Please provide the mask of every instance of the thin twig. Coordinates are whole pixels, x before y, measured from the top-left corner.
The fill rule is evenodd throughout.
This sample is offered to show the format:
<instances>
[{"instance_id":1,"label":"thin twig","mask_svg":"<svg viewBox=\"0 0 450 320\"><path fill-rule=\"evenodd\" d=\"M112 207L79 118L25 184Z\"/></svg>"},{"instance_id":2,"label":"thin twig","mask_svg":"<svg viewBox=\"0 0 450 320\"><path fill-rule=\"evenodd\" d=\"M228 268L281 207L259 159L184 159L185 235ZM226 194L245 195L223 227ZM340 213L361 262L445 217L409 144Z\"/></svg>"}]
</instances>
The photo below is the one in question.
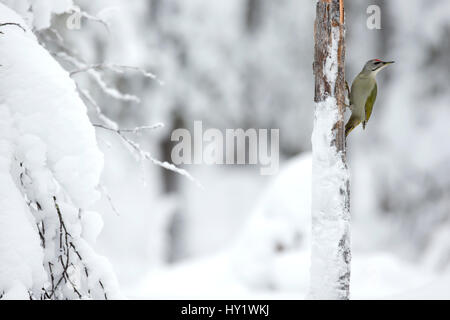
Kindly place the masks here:
<instances>
[{"instance_id":1,"label":"thin twig","mask_svg":"<svg viewBox=\"0 0 450 320\"><path fill-rule=\"evenodd\" d=\"M120 216L120 213L114 204L111 196L108 191L107 187L104 185L100 185L101 191L105 196L107 199L110 206L114 213L118 216Z\"/></svg>"},{"instance_id":2,"label":"thin twig","mask_svg":"<svg viewBox=\"0 0 450 320\"><path fill-rule=\"evenodd\" d=\"M135 128L127 129L120 128L120 129L111 128L104 125L98 124L93 124L94 127L98 127L107 130L115 132L120 134L125 133L133 133L135 134L141 131L148 130L153 130L165 127L163 123L157 123L153 125L141 126Z\"/></svg>"},{"instance_id":3,"label":"thin twig","mask_svg":"<svg viewBox=\"0 0 450 320\"><path fill-rule=\"evenodd\" d=\"M203 186L187 171L176 166L175 165L165 161L164 162L153 158L149 152L141 149L140 145L123 134L123 130L121 131L118 129L109 128L105 126L101 125L94 125L95 126L107 130L111 131L115 133L120 137L123 142L134 150L137 155L141 160L143 159L151 161L152 163L170 171L172 171L186 177L190 180L194 182L199 188L203 189Z\"/></svg>"},{"instance_id":4,"label":"thin twig","mask_svg":"<svg viewBox=\"0 0 450 320\"><path fill-rule=\"evenodd\" d=\"M141 68L133 66L122 65L112 64L102 63L98 64L84 65L86 66L71 71L70 74L71 77L79 73L87 72L91 70L108 70L119 74L123 74L125 70L129 70L134 71L141 73L144 77L152 79L157 81L160 85L164 85L164 82L157 77L156 75Z\"/></svg>"},{"instance_id":5,"label":"thin twig","mask_svg":"<svg viewBox=\"0 0 450 320\"><path fill-rule=\"evenodd\" d=\"M18 23L9 22L7 23L0 23L0 27L11 25L12 26L16 26L23 30L25 33L26 31L26 29ZM1 34L5 34L4 33L0 31Z\"/></svg>"}]
</instances>

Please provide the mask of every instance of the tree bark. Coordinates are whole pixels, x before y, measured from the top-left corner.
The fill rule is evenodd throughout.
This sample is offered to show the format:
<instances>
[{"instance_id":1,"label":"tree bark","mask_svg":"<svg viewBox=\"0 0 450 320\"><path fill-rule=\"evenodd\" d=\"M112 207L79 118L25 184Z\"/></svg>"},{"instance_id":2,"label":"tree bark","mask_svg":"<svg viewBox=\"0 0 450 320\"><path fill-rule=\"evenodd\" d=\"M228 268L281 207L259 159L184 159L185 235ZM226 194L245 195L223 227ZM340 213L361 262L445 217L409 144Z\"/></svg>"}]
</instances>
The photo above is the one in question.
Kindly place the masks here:
<instances>
[{"instance_id":1,"label":"tree bark","mask_svg":"<svg viewBox=\"0 0 450 320\"><path fill-rule=\"evenodd\" d=\"M312 249L310 297L320 299L348 299L349 295L351 251L350 244L349 176L346 161L346 152L344 119L346 90L344 66L345 60L345 33L344 0L317 0L316 17L314 33L315 41L314 71L315 81L315 117L314 130L312 138L313 158L312 215Z\"/></svg>"}]
</instances>

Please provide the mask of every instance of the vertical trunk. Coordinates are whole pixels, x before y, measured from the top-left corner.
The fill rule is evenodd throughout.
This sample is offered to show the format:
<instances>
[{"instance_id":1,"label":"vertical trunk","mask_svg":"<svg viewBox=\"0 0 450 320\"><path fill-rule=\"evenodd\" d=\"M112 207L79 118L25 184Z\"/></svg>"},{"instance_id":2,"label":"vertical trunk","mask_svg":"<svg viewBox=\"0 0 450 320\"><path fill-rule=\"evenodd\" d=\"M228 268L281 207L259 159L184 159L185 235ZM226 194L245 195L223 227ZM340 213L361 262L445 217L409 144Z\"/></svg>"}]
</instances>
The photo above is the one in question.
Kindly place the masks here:
<instances>
[{"instance_id":1,"label":"vertical trunk","mask_svg":"<svg viewBox=\"0 0 450 320\"><path fill-rule=\"evenodd\" d=\"M181 207L177 205L171 213L171 216L167 231L166 260L168 263L172 263L176 262L184 257L186 251L185 244L185 238L186 232L185 228L186 218L185 213ZM165 195L176 197L177 201L181 199L181 192L179 184L178 175L174 174L174 172L167 170L161 170L163 177L163 184ZM160 145L164 160L170 161L174 142L167 140L163 140ZM186 126L180 112L174 111L172 118L174 119L171 127L171 131L180 128L185 128ZM182 108L182 105L178 105L174 108L178 110Z\"/></svg>"},{"instance_id":2,"label":"vertical trunk","mask_svg":"<svg viewBox=\"0 0 450 320\"><path fill-rule=\"evenodd\" d=\"M345 78L344 69L345 47L344 39L345 35L344 6L343 0L318 0L316 9L314 73L315 77L315 112L314 129L312 137L313 158L312 207L312 249L310 297L317 299L349 299L350 269L350 254L349 225L350 221L349 202L349 177L346 163L344 118L345 104Z\"/></svg>"},{"instance_id":3,"label":"vertical trunk","mask_svg":"<svg viewBox=\"0 0 450 320\"><path fill-rule=\"evenodd\" d=\"M245 23L246 31L250 33L256 32L259 27L260 27L263 11L262 13L262 8L264 4L261 0L247 0L246 4L245 13Z\"/></svg>"}]
</instances>

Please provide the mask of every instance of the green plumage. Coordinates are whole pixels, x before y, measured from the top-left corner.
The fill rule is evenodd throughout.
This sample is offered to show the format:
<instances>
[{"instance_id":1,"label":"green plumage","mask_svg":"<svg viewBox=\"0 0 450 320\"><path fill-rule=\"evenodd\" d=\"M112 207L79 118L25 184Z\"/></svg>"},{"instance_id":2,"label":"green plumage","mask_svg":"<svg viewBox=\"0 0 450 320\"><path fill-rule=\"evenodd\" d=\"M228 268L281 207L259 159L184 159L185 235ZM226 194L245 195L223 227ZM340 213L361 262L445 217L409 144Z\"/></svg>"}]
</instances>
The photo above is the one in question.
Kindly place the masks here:
<instances>
[{"instance_id":1,"label":"green plumage","mask_svg":"<svg viewBox=\"0 0 450 320\"><path fill-rule=\"evenodd\" d=\"M377 85L374 77L366 74L359 74L355 79L352 84L350 95L350 106L352 113L350 118L346 125L346 136L355 128L361 123L363 124L363 128L365 129L366 124L371 116L377 93Z\"/></svg>"},{"instance_id":2,"label":"green plumage","mask_svg":"<svg viewBox=\"0 0 450 320\"><path fill-rule=\"evenodd\" d=\"M350 99L350 108L352 112L351 116L345 127L345 136L347 137L352 130L362 123L364 129L371 116L377 95L377 88L376 77L377 73L388 65L394 62L385 62L375 59L368 61L361 72L357 76L353 82L351 87L349 101Z\"/></svg>"},{"instance_id":3,"label":"green plumage","mask_svg":"<svg viewBox=\"0 0 450 320\"><path fill-rule=\"evenodd\" d=\"M375 85L370 95L369 96L365 105L365 121L363 121L363 129L365 129L365 127L371 116L374 104L376 100L377 94L377 85L375 82Z\"/></svg>"}]
</instances>

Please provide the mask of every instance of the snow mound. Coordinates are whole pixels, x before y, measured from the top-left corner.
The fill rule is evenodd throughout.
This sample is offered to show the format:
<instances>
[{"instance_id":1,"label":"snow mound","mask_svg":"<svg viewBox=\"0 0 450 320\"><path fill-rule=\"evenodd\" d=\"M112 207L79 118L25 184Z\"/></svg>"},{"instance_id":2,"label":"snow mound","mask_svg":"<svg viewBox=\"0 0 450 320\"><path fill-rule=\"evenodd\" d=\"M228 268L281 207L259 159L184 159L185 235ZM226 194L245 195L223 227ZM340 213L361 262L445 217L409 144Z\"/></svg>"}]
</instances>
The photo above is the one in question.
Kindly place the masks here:
<instances>
[{"instance_id":1,"label":"snow mound","mask_svg":"<svg viewBox=\"0 0 450 320\"><path fill-rule=\"evenodd\" d=\"M311 154L307 154L296 157L286 164L282 170L267 187L252 214L234 248L233 257L233 267L236 273L244 282L253 287L276 288L283 285L277 281L277 259L284 253L294 250L305 250L310 246L311 206Z\"/></svg>"}]
</instances>

